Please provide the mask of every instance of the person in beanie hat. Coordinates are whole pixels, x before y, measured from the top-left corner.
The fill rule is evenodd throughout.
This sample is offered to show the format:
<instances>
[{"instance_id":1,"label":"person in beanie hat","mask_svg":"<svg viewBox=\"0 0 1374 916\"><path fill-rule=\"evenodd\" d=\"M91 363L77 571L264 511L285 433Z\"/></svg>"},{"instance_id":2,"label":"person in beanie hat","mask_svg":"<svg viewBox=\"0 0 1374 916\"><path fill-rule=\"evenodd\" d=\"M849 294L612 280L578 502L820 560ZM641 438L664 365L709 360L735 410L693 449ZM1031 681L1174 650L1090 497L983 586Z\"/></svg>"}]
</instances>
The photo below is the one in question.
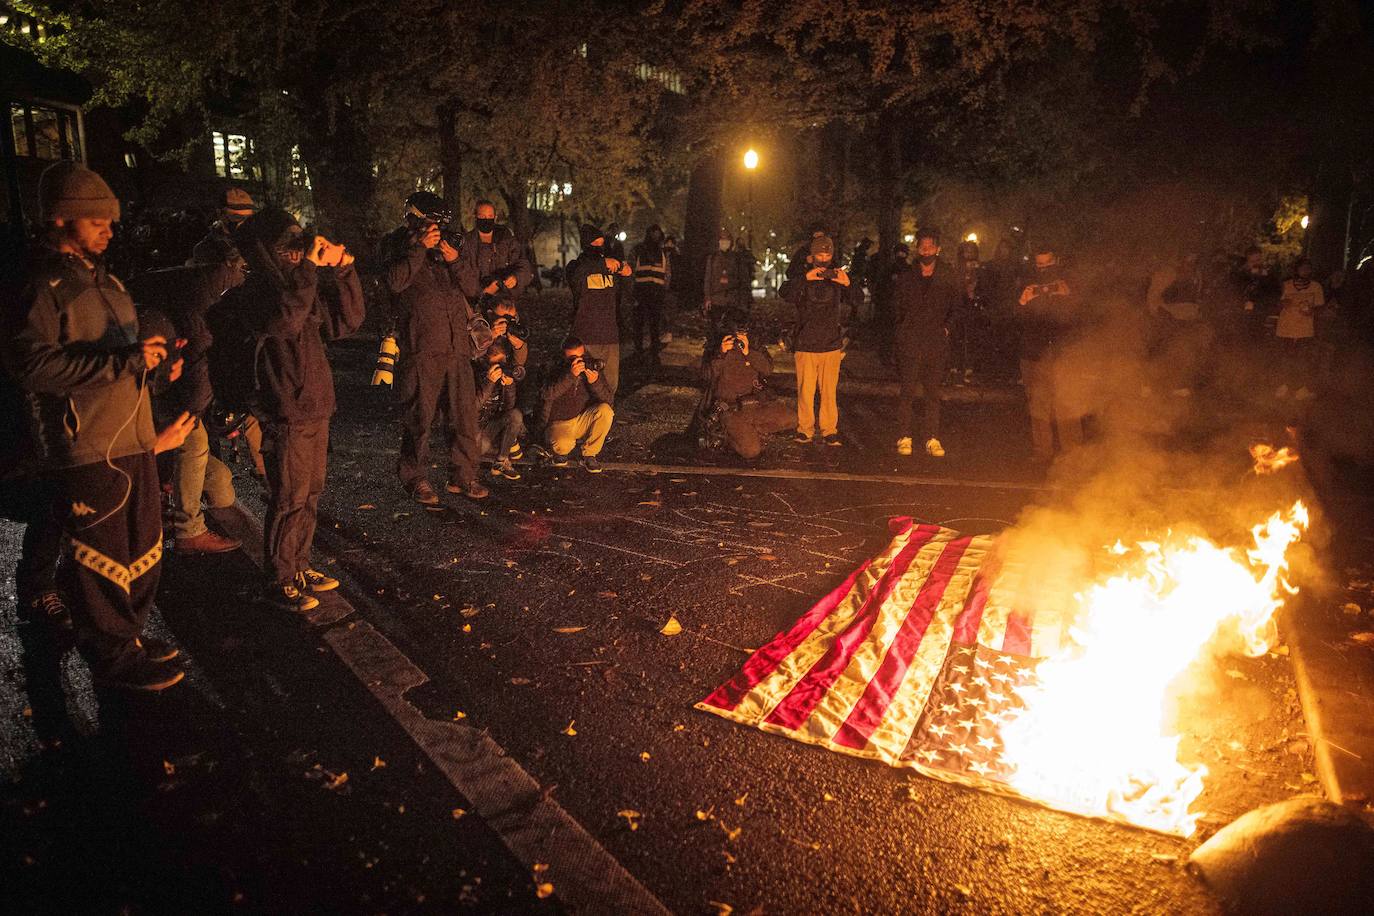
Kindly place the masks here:
<instances>
[{"instance_id":1,"label":"person in beanie hat","mask_svg":"<svg viewBox=\"0 0 1374 916\"><path fill-rule=\"evenodd\" d=\"M257 205L248 192L237 186L225 189L220 211L220 219L213 224L205 237L194 246L189 264L217 265L228 264L236 273L231 286L241 282L244 262L233 241L233 233L250 217L257 211Z\"/></svg>"},{"instance_id":2,"label":"person in beanie hat","mask_svg":"<svg viewBox=\"0 0 1374 916\"><path fill-rule=\"evenodd\" d=\"M834 242L822 233L813 237L809 245L809 256L813 266L803 275L803 282L791 284L788 291L790 303L797 308L797 319L792 336L797 382L797 443L809 443L815 438L817 421L815 403L818 390L820 395L819 434L826 446L839 446L837 392L839 371L847 339L846 328L848 317L846 290L850 283L847 273L841 268L831 266L834 254Z\"/></svg>"},{"instance_id":3,"label":"person in beanie hat","mask_svg":"<svg viewBox=\"0 0 1374 916\"><path fill-rule=\"evenodd\" d=\"M242 326L256 338L253 373L258 385L258 399L252 410L262 423L267 483L267 502L264 527L265 603L291 612L309 612L319 603L312 593L337 588L338 581L312 568L310 561L319 499L325 483L330 419L336 408L334 383L324 342L351 335L365 320L364 298L350 252L320 235L306 235L292 215L281 209L267 209L247 219L233 235L250 268L244 284L227 292L216 308L241 317Z\"/></svg>"},{"instance_id":4,"label":"person in beanie hat","mask_svg":"<svg viewBox=\"0 0 1374 916\"><path fill-rule=\"evenodd\" d=\"M54 487L72 557L58 573L71 604L78 646L99 685L157 691L179 682L185 673L169 664L177 650L142 636L159 578L162 543L160 496L155 452L178 446L192 427L184 413L161 436L155 431L148 390L152 374L168 355L168 338L159 334L141 335L134 305L121 282L104 269L102 258L120 214L119 202L99 175L69 160L49 166L40 179L39 197L45 234L25 270L25 284L11 313L3 347L4 365L24 391L24 408L30 434Z\"/></svg>"},{"instance_id":5,"label":"person in beanie hat","mask_svg":"<svg viewBox=\"0 0 1374 916\"><path fill-rule=\"evenodd\" d=\"M618 385L620 354L620 341L617 287L627 281L633 271L630 264L607 253L606 233L593 225L583 225L579 231L582 249L579 255L568 267L568 278L573 300L573 318L571 334L583 342L586 355L604 361L604 368L601 372L612 401Z\"/></svg>"},{"instance_id":6,"label":"person in beanie hat","mask_svg":"<svg viewBox=\"0 0 1374 916\"><path fill-rule=\"evenodd\" d=\"M709 254L706 261L704 284L704 311L706 316L714 322L719 320L728 310L737 309L748 312L750 304L750 278L746 263L749 259L736 249L733 239L727 230L721 229L718 238L717 249Z\"/></svg>"}]
</instances>

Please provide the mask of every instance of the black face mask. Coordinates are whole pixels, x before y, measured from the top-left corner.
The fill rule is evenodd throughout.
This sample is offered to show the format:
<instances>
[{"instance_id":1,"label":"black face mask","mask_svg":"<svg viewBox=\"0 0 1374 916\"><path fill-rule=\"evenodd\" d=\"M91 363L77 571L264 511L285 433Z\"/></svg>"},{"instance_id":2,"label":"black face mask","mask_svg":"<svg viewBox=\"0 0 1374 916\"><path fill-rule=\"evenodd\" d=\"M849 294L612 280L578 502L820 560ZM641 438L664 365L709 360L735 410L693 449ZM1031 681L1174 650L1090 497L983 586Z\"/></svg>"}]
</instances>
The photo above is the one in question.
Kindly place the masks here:
<instances>
[{"instance_id":1,"label":"black face mask","mask_svg":"<svg viewBox=\"0 0 1374 916\"><path fill-rule=\"evenodd\" d=\"M494 218L476 218L476 229L483 234L489 234L494 230L496 223Z\"/></svg>"},{"instance_id":2,"label":"black face mask","mask_svg":"<svg viewBox=\"0 0 1374 916\"><path fill-rule=\"evenodd\" d=\"M934 255L929 255L927 256L922 256L918 259L923 266L929 266L934 264L938 257Z\"/></svg>"}]
</instances>

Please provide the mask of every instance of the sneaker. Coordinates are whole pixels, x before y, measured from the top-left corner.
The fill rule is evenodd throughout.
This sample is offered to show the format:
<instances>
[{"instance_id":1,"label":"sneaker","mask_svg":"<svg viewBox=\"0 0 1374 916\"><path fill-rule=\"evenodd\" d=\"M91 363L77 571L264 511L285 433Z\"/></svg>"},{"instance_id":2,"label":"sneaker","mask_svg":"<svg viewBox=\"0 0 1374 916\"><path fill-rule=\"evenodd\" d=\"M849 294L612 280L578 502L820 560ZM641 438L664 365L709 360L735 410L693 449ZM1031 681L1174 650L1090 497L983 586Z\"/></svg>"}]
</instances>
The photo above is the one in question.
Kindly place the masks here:
<instances>
[{"instance_id":1,"label":"sneaker","mask_svg":"<svg viewBox=\"0 0 1374 916\"><path fill-rule=\"evenodd\" d=\"M911 456L913 453L913 442L912 437L900 437L896 445L897 453L902 456Z\"/></svg>"},{"instance_id":2,"label":"sneaker","mask_svg":"<svg viewBox=\"0 0 1374 916\"><path fill-rule=\"evenodd\" d=\"M463 495L471 499L481 499L487 497L490 492L488 488L476 480L462 482L450 480L446 486L446 490L451 493Z\"/></svg>"},{"instance_id":3,"label":"sneaker","mask_svg":"<svg viewBox=\"0 0 1374 916\"><path fill-rule=\"evenodd\" d=\"M200 534L190 537L177 537L176 542L176 550L180 553L203 554L214 554L230 552L239 549L242 544L239 540L216 533L208 529Z\"/></svg>"},{"instance_id":4,"label":"sneaker","mask_svg":"<svg viewBox=\"0 0 1374 916\"><path fill-rule=\"evenodd\" d=\"M59 591L47 591L28 601L26 607L20 609L20 622L40 624L49 628L54 635L69 637L74 636L74 627L69 610Z\"/></svg>"},{"instance_id":5,"label":"sneaker","mask_svg":"<svg viewBox=\"0 0 1374 916\"><path fill-rule=\"evenodd\" d=\"M798 432L793 436L793 441L800 444L810 444L813 440L813 435L805 433Z\"/></svg>"},{"instance_id":6,"label":"sneaker","mask_svg":"<svg viewBox=\"0 0 1374 916\"><path fill-rule=\"evenodd\" d=\"M944 457L946 453L944 448L937 438L932 437L926 441L925 446L926 454L931 457L938 458Z\"/></svg>"},{"instance_id":7,"label":"sneaker","mask_svg":"<svg viewBox=\"0 0 1374 916\"><path fill-rule=\"evenodd\" d=\"M522 460L524 456L524 452L522 447L518 442L511 446L509 452L509 459L511 462Z\"/></svg>"},{"instance_id":8,"label":"sneaker","mask_svg":"<svg viewBox=\"0 0 1374 916\"><path fill-rule=\"evenodd\" d=\"M503 477L509 480L517 480L521 479L521 475L510 460L501 460L493 463L491 467L490 472L493 477Z\"/></svg>"},{"instance_id":9,"label":"sneaker","mask_svg":"<svg viewBox=\"0 0 1374 916\"><path fill-rule=\"evenodd\" d=\"M583 466L588 473L596 474L603 472L603 467L596 456L584 456L582 460Z\"/></svg>"},{"instance_id":10,"label":"sneaker","mask_svg":"<svg viewBox=\"0 0 1374 916\"><path fill-rule=\"evenodd\" d=\"M263 602L273 607L293 613L304 613L315 609L320 604L318 599L302 591L297 581L269 585L265 590L262 597Z\"/></svg>"},{"instance_id":11,"label":"sneaker","mask_svg":"<svg viewBox=\"0 0 1374 916\"><path fill-rule=\"evenodd\" d=\"M307 569L297 577L297 587L303 591L307 590L314 593L326 592L338 588L340 582L335 578L313 569Z\"/></svg>"},{"instance_id":12,"label":"sneaker","mask_svg":"<svg viewBox=\"0 0 1374 916\"><path fill-rule=\"evenodd\" d=\"M181 669L169 666L165 663L156 661L141 652L135 660L116 671L97 675L94 679L99 686L120 689L153 692L161 691L178 683L185 678L185 672Z\"/></svg>"},{"instance_id":13,"label":"sneaker","mask_svg":"<svg viewBox=\"0 0 1374 916\"><path fill-rule=\"evenodd\" d=\"M562 454L554 453L551 458L551 463L554 468L566 468L569 464L569 458L567 454Z\"/></svg>"},{"instance_id":14,"label":"sneaker","mask_svg":"<svg viewBox=\"0 0 1374 916\"><path fill-rule=\"evenodd\" d=\"M420 480L407 489L414 500L422 505L429 506L437 506L440 502L440 498L431 485L427 480Z\"/></svg>"},{"instance_id":15,"label":"sneaker","mask_svg":"<svg viewBox=\"0 0 1374 916\"><path fill-rule=\"evenodd\" d=\"M823 437L823 444L830 447L839 447L844 444L842 439L838 433L833 433Z\"/></svg>"},{"instance_id":16,"label":"sneaker","mask_svg":"<svg viewBox=\"0 0 1374 916\"><path fill-rule=\"evenodd\" d=\"M176 646L154 637L144 636L134 640L142 649L147 658L156 663L166 663L179 656L180 652Z\"/></svg>"}]
</instances>

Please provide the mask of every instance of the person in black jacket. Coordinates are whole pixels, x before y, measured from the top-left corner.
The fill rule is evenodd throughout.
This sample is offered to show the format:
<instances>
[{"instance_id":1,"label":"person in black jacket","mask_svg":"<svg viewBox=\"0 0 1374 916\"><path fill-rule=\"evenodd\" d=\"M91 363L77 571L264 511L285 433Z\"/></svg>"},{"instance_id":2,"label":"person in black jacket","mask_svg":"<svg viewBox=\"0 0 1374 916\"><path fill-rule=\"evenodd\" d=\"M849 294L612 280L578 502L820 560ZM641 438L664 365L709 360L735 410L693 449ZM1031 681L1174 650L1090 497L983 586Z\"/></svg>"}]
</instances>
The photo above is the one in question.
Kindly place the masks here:
<instances>
[{"instance_id":1,"label":"person in black jacket","mask_svg":"<svg viewBox=\"0 0 1374 916\"><path fill-rule=\"evenodd\" d=\"M584 468L591 473L599 473L602 469L598 457L613 422L613 394L603 372L586 366L587 351L583 342L575 337L568 337L562 343L563 365L554 368L541 393L540 421L545 433L546 440L553 453L553 466L566 468L570 451L580 443Z\"/></svg>"},{"instance_id":2,"label":"person in black jacket","mask_svg":"<svg viewBox=\"0 0 1374 916\"><path fill-rule=\"evenodd\" d=\"M221 305L240 314L259 340L253 373L258 383L258 402L253 409L263 424L267 482L264 553L267 579L263 599L271 605L294 612L308 612L320 603L311 593L337 588L338 581L312 568L310 560L319 499L325 483L330 419L336 408L335 388L324 340L348 336L362 324L366 313L362 291L349 251L321 236L306 236L294 218L284 210L266 209L247 219L234 237L251 270L244 284L226 293Z\"/></svg>"},{"instance_id":3,"label":"person in black jacket","mask_svg":"<svg viewBox=\"0 0 1374 916\"><path fill-rule=\"evenodd\" d=\"M851 282L844 269L831 266L835 247L828 236L822 235L812 239L809 247L811 266L789 289L790 302L797 308L797 320L792 338L797 378L797 430L794 441L808 444L815 436L817 419L815 404L818 389L820 397L819 432L826 446L839 446L843 444L838 432L837 390L840 367L847 338L847 304L846 291Z\"/></svg>"},{"instance_id":4,"label":"person in black jacket","mask_svg":"<svg viewBox=\"0 0 1374 916\"><path fill-rule=\"evenodd\" d=\"M587 355L604 362L602 373L612 401L618 387L620 356L619 289L632 274L631 265L610 253L608 234L591 225L583 225L579 231L582 249L578 256L568 267L568 281L572 296L573 314L571 334L580 340Z\"/></svg>"},{"instance_id":5,"label":"person in black jacket","mask_svg":"<svg viewBox=\"0 0 1374 916\"><path fill-rule=\"evenodd\" d=\"M1051 246L1042 243L1034 255L1034 272L1028 277L1019 295L1015 311L1020 349L1020 364L1030 422L1033 457L1039 461L1049 461L1054 456L1054 438L1057 431L1061 450L1068 450L1084 442L1083 411L1076 402L1061 364L1062 353L1077 322L1077 298L1067 276L1059 264L1057 255Z\"/></svg>"},{"instance_id":6,"label":"person in black jacket","mask_svg":"<svg viewBox=\"0 0 1374 916\"><path fill-rule=\"evenodd\" d=\"M495 205L486 199L477 201L474 212L475 228L463 236L457 263L461 289L478 315L491 310L497 302L517 300L533 279L533 271L524 248L508 227L496 225Z\"/></svg>"},{"instance_id":7,"label":"person in black jacket","mask_svg":"<svg viewBox=\"0 0 1374 916\"><path fill-rule=\"evenodd\" d=\"M405 224L387 236L382 245L386 284L392 295L399 326L400 362L397 382L402 401L402 434L398 460L398 477L409 494L422 505L433 506L441 501L428 479L430 433L441 398L448 417L449 478L446 490L478 500L490 491L476 478L480 457L475 409L476 402L470 363L473 356L468 324L474 316L470 298L464 292L465 270L459 251L441 234L450 217L441 197L422 190L406 199Z\"/></svg>"},{"instance_id":8,"label":"person in black jacket","mask_svg":"<svg viewBox=\"0 0 1374 916\"><path fill-rule=\"evenodd\" d=\"M939 440L940 399L949 347L948 322L962 303L963 289L961 279L953 269L939 260L940 246L939 234L933 230L921 230L916 241L916 265L894 277L893 299L896 322L896 357L901 384L897 418L898 431L897 450L900 455L911 455L914 431L930 457L944 457L945 451ZM913 431L913 403L919 399L922 404L921 428Z\"/></svg>"}]
</instances>

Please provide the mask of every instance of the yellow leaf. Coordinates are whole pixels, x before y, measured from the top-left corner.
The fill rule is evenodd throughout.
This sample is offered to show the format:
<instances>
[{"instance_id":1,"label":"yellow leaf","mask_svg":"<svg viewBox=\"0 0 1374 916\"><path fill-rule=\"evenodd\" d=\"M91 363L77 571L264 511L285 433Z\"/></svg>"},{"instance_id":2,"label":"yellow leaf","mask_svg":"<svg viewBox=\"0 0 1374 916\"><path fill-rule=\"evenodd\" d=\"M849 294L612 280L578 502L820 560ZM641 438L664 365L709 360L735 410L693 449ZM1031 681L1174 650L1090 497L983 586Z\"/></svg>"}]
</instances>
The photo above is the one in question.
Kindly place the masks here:
<instances>
[{"instance_id":1,"label":"yellow leaf","mask_svg":"<svg viewBox=\"0 0 1374 916\"><path fill-rule=\"evenodd\" d=\"M367 503L357 506L357 510L375 510L376 506L374 504Z\"/></svg>"},{"instance_id":2,"label":"yellow leaf","mask_svg":"<svg viewBox=\"0 0 1374 916\"><path fill-rule=\"evenodd\" d=\"M618 593L614 591L606 590L597 593L596 597L603 599L613 599L618 597Z\"/></svg>"},{"instance_id":3,"label":"yellow leaf","mask_svg":"<svg viewBox=\"0 0 1374 916\"><path fill-rule=\"evenodd\" d=\"M457 820L462 818L466 814L466 810L460 807L458 808L454 808L451 813L453 819Z\"/></svg>"},{"instance_id":4,"label":"yellow leaf","mask_svg":"<svg viewBox=\"0 0 1374 916\"><path fill-rule=\"evenodd\" d=\"M730 904L712 900L714 901L708 901L708 905L715 907L717 916L730 916L733 912L733 908Z\"/></svg>"},{"instance_id":5,"label":"yellow leaf","mask_svg":"<svg viewBox=\"0 0 1374 916\"><path fill-rule=\"evenodd\" d=\"M346 784L349 778L347 772L341 772L332 778L326 783L326 787L330 789L337 789Z\"/></svg>"},{"instance_id":6,"label":"yellow leaf","mask_svg":"<svg viewBox=\"0 0 1374 916\"><path fill-rule=\"evenodd\" d=\"M568 725L563 731L563 734L570 736L576 736L578 731L574 728L575 720L571 720Z\"/></svg>"},{"instance_id":7,"label":"yellow leaf","mask_svg":"<svg viewBox=\"0 0 1374 916\"><path fill-rule=\"evenodd\" d=\"M554 892L554 885L550 882L545 882L537 885L536 889L537 897L541 899L549 898Z\"/></svg>"},{"instance_id":8,"label":"yellow leaf","mask_svg":"<svg viewBox=\"0 0 1374 916\"><path fill-rule=\"evenodd\" d=\"M640 757L641 761L648 762L651 758L651 753L647 752L641 752Z\"/></svg>"},{"instance_id":9,"label":"yellow leaf","mask_svg":"<svg viewBox=\"0 0 1374 916\"><path fill-rule=\"evenodd\" d=\"M674 729L675 732L679 732L685 730L685 724L675 724Z\"/></svg>"},{"instance_id":10,"label":"yellow leaf","mask_svg":"<svg viewBox=\"0 0 1374 916\"><path fill-rule=\"evenodd\" d=\"M553 628L553 632L561 634L574 634L587 629L587 626L570 626Z\"/></svg>"},{"instance_id":11,"label":"yellow leaf","mask_svg":"<svg viewBox=\"0 0 1374 916\"><path fill-rule=\"evenodd\" d=\"M386 767L386 762L378 756L374 756L374 762L373 760L372 770L375 770Z\"/></svg>"},{"instance_id":12,"label":"yellow leaf","mask_svg":"<svg viewBox=\"0 0 1374 916\"><path fill-rule=\"evenodd\" d=\"M748 797L748 791L741 796L735 799L734 802L737 806L743 807Z\"/></svg>"},{"instance_id":13,"label":"yellow leaf","mask_svg":"<svg viewBox=\"0 0 1374 916\"><path fill-rule=\"evenodd\" d=\"M698 808L695 813L696 818L700 821L706 821L710 819L712 815L710 811L704 811Z\"/></svg>"},{"instance_id":14,"label":"yellow leaf","mask_svg":"<svg viewBox=\"0 0 1374 916\"><path fill-rule=\"evenodd\" d=\"M538 874L548 870L549 866L547 863L541 863L537 862L532 864L532 871L536 874Z\"/></svg>"},{"instance_id":15,"label":"yellow leaf","mask_svg":"<svg viewBox=\"0 0 1374 916\"><path fill-rule=\"evenodd\" d=\"M465 606L460 610L460 614L465 618L469 618L477 616L479 612L477 608L470 606Z\"/></svg>"},{"instance_id":16,"label":"yellow leaf","mask_svg":"<svg viewBox=\"0 0 1374 916\"><path fill-rule=\"evenodd\" d=\"M669 619L659 632L663 635L668 636L674 636L682 633L682 627L679 621L671 615Z\"/></svg>"},{"instance_id":17,"label":"yellow leaf","mask_svg":"<svg viewBox=\"0 0 1374 916\"><path fill-rule=\"evenodd\" d=\"M624 809L617 812L618 816L626 819L630 830L633 831L637 830L639 826L638 820L642 816L640 812L630 809Z\"/></svg>"},{"instance_id":18,"label":"yellow leaf","mask_svg":"<svg viewBox=\"0 0 1374 916\"><path fill-rule=\"evenodd\" d=\"M835 796L828 792L825 792L823 796L824 801L828 802L832 802L836 800Z\"/></svg>"},{"instance_id":19,"label":"yellow leaf","mask_svg":"<svg viewBox=\"0 0 1374 916\"><path fill-rule=\"evenodd\" d=\"M472 633L472 624L465 624L461 628L463 633Z\"/></svg>"},{"instance_id":20,"label":"yellow leaf","mask_svg":"<svg viewBox=\"0 0 1374 916\"><path fill-rule=\"evenodd\" d=\"M455 712L453 719L454 721L458 721L466 718L466 713L460 710Z\"/></svg>"},{"instance_id":21,"label":"yellow leaf","mask_svg":"<svg viewBox=\"0 0 1374 916\"><path fill-rule=\"evenodd\" d=\"M719 822L722 830L726 833L727 839L732 841L738 838L738 837L742 831L742 827L737 827L732 829L727 827L723 822Z\"/></svg>"}]
</instances>

